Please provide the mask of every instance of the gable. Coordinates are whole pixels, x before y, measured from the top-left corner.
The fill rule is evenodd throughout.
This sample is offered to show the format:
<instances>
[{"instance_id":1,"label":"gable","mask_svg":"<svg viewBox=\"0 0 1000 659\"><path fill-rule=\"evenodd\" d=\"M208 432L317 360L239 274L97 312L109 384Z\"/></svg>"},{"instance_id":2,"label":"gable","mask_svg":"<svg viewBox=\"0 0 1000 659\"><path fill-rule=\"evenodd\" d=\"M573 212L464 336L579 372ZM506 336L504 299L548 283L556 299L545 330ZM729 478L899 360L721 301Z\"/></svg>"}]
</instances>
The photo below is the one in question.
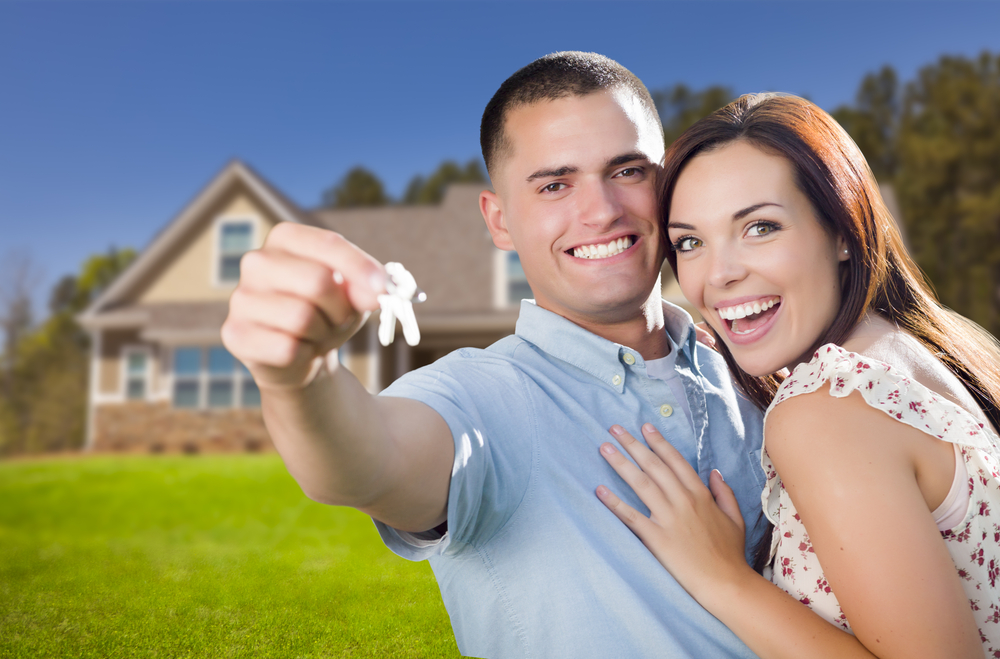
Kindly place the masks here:
<instances>
[{"instance_id":1,"label":"gable","mask_svg":"<svg viewBox=\"0 0 1000 659\"><path fill-rule=\"evenodd\" d=\"M164 258L145 286L137 290L126 302L145 304L173 302L227 301L236 285L235 281L220 281L221 237L223 224L248 224L250 228L250 249L261 247L266 234L279 221L248 193L241 189L235 189L205 214L204 218L185 240L179 242Z\"/></svg>"}]
</instances>

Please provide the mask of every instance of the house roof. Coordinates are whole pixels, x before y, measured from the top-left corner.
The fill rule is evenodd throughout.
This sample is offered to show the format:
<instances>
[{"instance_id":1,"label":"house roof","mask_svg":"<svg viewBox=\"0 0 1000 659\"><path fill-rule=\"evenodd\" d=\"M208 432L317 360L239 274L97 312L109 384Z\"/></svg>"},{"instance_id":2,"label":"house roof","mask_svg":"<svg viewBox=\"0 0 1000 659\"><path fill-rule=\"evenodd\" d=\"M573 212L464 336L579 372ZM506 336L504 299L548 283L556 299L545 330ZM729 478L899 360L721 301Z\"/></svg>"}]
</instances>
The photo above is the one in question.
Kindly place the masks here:
<instances>
[{"instance_id":1,"label":"house roof","mask_svg":"<svg viewBox=\"0 0 1000 659\"><path fill-rule=\"evenodd\" d=\"M76 318L85 327L99 327L108 323L109 318L98 319L99 314L104 316L125 300L160 264L162 260L180 242L196 229L205 218L205 211L227 191L240 184L252 194L276 217L284 221L307 223L308 219L300 209L244 163L234 159L224 167L182 210L178 215L159 232L130 266Z\"/></svg>"},{"instance_id":2,"label":"house roof","mask_svg":"<svg viewBox=\"0 0 1000 659\"><path fill-rule=\"evenodd\" d=\"M414 308L420 323L428 329L474 330L513 326L517 310L496 310L493 300L495 249L478 211L478 195L484 186L477 184L456 184L449 187L441 203L434 206L387 206L372 208L303 210L241 161L230 161L157 235L138 257L77 319L83 326L93 329L120 327L142 328L143 338L170 343L217 338L229 304L221 302L134 303L136 293L157 276L165 261L210 217L219 200L241 185L273 218L335 230L382 262L400 261L412 272L420 287L428 293L428 301Z\"/></svg>"}]
</instances>

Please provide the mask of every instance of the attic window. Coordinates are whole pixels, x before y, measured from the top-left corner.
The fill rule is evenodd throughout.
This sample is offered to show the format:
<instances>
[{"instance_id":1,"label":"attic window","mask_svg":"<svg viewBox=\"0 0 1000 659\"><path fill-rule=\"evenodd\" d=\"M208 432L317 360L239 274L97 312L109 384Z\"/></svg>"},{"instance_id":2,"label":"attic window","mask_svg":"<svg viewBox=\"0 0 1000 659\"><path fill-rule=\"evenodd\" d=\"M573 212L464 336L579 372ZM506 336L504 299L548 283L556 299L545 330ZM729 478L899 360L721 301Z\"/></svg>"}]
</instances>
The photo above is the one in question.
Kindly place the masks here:
<instances>
[{"instance_id":1,"label":"attic window","mask_svg":"<svg viewBox=\"0 0 1000 659\"><path fill-rule=\"evenodd\" d=\"M220 224L219 247L218 281L222 283L235 283L239 280L240 272L240 258L251 249L252 225L249 221L242 221L236 222L228 221Z\"/></svg>"}]
</instances>

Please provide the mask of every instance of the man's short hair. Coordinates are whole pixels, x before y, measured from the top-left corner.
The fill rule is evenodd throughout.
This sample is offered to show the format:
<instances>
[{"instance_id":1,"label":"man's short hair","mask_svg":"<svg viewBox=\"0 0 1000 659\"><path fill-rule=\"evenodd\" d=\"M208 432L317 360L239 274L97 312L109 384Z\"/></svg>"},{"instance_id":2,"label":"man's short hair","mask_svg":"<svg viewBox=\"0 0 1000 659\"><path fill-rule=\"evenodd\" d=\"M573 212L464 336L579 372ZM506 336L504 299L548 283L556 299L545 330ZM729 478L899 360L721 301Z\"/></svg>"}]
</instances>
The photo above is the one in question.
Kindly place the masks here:
<instances>
[{"instance_id":1,"label":"man's short hair","mask_svg":"<svg viewBox=\"0 0 1000 659\"><path fill-rule=\"evenodd\" d=\"M600 91L624 88L634 94L647 108L661 130L659 116L649 92L640 80L623 66L607 57L594 53L569 51L550 54L537 59L514 73L500 87L487 105L482 118L480 136L483 158L492 177L495 173L497 165L512 154L512 142L505 132L505 120L513 109L545 100L553 100L570 96L583 96Z\"/></svg>"}]
</instances>

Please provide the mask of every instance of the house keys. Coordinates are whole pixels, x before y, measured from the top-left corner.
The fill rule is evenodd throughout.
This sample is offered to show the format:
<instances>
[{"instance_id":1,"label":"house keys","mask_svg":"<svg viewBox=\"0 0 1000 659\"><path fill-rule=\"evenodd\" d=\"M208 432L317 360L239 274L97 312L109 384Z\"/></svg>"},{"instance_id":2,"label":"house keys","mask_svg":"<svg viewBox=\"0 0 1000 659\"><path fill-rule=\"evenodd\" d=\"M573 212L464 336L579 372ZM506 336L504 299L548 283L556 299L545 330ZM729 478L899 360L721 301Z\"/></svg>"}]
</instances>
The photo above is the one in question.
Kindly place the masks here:
<instances>
[{"instance_id":1,"label":"house keys","mask_svg":"<svg viewBox=\"0 0 1000 659\"><path fill-rule=\"evenodd\" d=\"M402 327L405 340L408 345L414 346L419 343L420 335L412 304L426 301L426 294L418 288L412 275L401 263L390 262L385 265L387 276L386 287L387 293L377 297L381 309L378 336L382 346L389 346L394 341L396 320L398 318Z\"/></svg>"}]
</instances>

